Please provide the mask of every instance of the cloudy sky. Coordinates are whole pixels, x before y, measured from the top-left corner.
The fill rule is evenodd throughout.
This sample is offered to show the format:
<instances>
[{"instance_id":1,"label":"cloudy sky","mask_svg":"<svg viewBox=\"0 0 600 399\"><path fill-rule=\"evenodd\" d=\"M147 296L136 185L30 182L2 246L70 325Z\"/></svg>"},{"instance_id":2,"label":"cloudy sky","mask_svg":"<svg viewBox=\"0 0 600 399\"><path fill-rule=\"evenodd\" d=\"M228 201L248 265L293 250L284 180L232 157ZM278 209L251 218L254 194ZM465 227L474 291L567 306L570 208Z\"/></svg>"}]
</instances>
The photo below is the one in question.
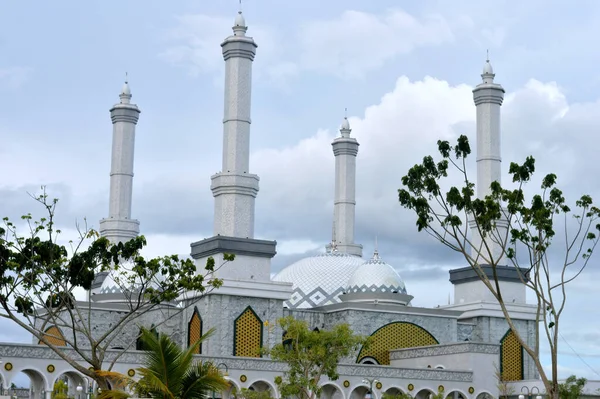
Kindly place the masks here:
<instances>
[{"instance_id":1,"label":"cloudy sky","mask_svg":"<svg viewBox=\"0 0 600 399\"><path fill-rule=\"evenodd\" d=\"M471 90L479 81L488 48L498 81L507 90L502 119L504 166L534 154L540 173L554 171L571 201L584 192L599 198L597 149L600 126L600 53L595 50L600 32L600 3L532 0L527 2L420 1L416 2L349 0L310 1L246 0L243 7L249 31L259 45L254 66L252 117L251 170L262 178L256 205L256 237L278 240L278 253L273 262L273 273L305 255L320 252L331 237L334 158L330 147L347 107L353 135L361 144L358 158L356 235L369 257L378 235L380 254L402 274L416 306L444 305L452 291L447 270L462 265L461 258L415 230L413 216L397 204L397 188L409 167L434 150L438 138L452 138L460 134L474 135L475 110ZM212 199L209 176L219 170L222 140L223 70L220 42L229 34L239 4L234 0L211 2L154 0L85 2L65 0L49 3L8 2L0 15L0 162L0 215L14 217L36 209L27 194L46 184L51 196L60 198L59 221L68 236L76 221L85 217L94 228L107 215L111 140L110 110L128 71L133 97L142 111L137 130L133 214L150 243L147 254L189 253L189 243L212 235ZM561 372L600 380L600 327L596 283L600 278L597 259L583 277L570 286L570 302L562 329ZM0 341L28 340L17 329L2 322Z\"/></svg>"}]
</instances>

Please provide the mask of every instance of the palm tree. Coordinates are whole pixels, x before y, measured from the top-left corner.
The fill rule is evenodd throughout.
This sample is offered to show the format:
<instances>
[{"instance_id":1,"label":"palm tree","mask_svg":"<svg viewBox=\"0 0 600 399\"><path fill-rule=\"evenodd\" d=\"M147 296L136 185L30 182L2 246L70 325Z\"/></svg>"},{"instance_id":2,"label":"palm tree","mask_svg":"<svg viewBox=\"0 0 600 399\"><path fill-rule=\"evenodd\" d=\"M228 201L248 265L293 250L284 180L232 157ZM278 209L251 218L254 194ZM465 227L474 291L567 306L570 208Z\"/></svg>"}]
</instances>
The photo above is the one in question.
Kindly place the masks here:
<instances>
[{"instance_id":1,"label":"palm tree","mask_svg":"<svg viewBox=\"0 0 600 399\"><path fill-rule=\"evenodd\" d=\"M212 391L223 391L229 387L229 383L224 378L216 366L210 362L194 361L193 356L198 346L206 339L213 334L214 329L210 330L200 338L200 340L188 348L184 350L167 335L161 334L157 336L143 328L141 337L145 345L146 353L143 365L138 371L141 378L137 383L128 378L129 383L123 384L128 386L138 393L142 393L153 398L168 399L207 399ZM124 396L122 391L118 393L114 392L102 392L101 397L112 398Z\"/></svg>"}]
</instances>

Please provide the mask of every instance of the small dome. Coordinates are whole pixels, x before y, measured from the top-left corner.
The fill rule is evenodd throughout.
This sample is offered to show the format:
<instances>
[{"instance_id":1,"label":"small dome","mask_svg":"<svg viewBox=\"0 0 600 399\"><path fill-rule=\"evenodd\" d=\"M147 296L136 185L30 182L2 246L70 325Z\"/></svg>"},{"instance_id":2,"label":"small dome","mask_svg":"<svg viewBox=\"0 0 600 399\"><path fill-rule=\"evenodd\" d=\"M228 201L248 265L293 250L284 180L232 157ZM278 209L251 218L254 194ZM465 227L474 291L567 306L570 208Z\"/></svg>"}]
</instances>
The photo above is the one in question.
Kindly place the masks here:
<instances>
[{"instance_id":1,"label":"small dome","mask_svg":"<svg viewBox=\"0 0 600 399\"><path fill-rule=\"evenodd\" d=\"M98 294L117 294L122 293L122 290L120 285L115 282L111 273L107 275L104 279L104 280L100 289L100 293Z\"/></svg>"},{"instance_id":2,"label":"small dome","mask_svg":"<svg viewBox=\"0 0 600 399\"><path fill-rule=\"evenodd\" d=\"M376 251L372 259L365 262L359 267L356 270L348 281L346 293L373 292L390 293L407 294L406 288L404 283L399 275L393 267L382 260Z\"/></svg>"},{"instance_id":3,"label":"small dome","mask_svg":"<svg viewBox=\"0 0 600 399\"><path fill-rule=\"evenodd\" d=\"M484 65L483 70L483 74L494 74L492 66L489 60L486 60L486 62Z\"/></svg>"},{"instance_id":4,"label":"small dome","mask_svg":"<svg viewBox=\"0 0 600 399\"><path fill-rule=\"evenodd\" d=\"M122 89L121 94L126 95L131 95L131 91L127 81L123 84L123 85Z\"/></svg>"},{"instance_id":5,"label":"small dome","mask_svg":"<svg viewBox=\"0 0 600 399\"><path fill-rule=\"evenodd\" d=\"M246 27L245 19L240 10L236 16L234 26L237 27Z\"/></svg>"},{"instance_id":6,"label":"small dome","mask_svg":"<svg viewBox=\"0 0 600 399\"><path fill-rule=\"evenodd\" d=\"M350 130L350 125L348 120L347 117L344 117L344 118L341 125L341 129L346 130Z\"/></svg>"},{"instance_id":7,"label":"small dome","mask_svg":"<svg viewBox=\"0 0 600 399\"><path fill-rule=\"evenodd\" d=\"M359 266L364 263L364 258L335 251L302 259L285 268L274 277L272 281L293 283L292 296L285 304L288 308L309 308L327 305L341 302L338 296L344 292L348 280Z\"/></svg>"}]
</instances>

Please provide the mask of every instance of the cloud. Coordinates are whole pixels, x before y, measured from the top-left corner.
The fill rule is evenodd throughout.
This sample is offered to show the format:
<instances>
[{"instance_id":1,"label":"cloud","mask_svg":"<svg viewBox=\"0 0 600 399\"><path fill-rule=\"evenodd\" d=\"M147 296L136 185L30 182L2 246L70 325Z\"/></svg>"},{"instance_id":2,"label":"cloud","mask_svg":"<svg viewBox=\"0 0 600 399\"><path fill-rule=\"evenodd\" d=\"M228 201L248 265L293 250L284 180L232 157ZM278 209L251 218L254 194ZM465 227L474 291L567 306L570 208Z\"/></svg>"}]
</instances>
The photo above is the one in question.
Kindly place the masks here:
<instances>
[{"instance_id":1,"label":"cloud","mask_svg":"<svg viewBox=\"0 0 600 399\"><path fill-rule=\"evenodd\" d=\"M434 13L419 18L399 9L377 14L350 10L333 19L325 20L314 20L307 22L291 35L260 25L249 23L248 35L254 37L259 45L255 67L256 77L289 92L289 80L297 77L302 69L347 78L359 78L380 67L386 62L399 55L407 54L420 47L440 45L454 40L451 24L440 15ZM219 48L214 44L222 41L232 22L230 18L195 14L178 16L174 27L167 32L165 39L169 46L159 56L172 64L187 66L193 75L219 72L222 60Z\"/></svg>"},{"instance_id":2,"label":"cloud","mask_svg":"<svg viewBox=\"0 0 600 399\"><path fill-rule=\"evenodd\" d=\"M26 67L19 67L15 66L15 67L0 68L0 89L4 86L10 89L16 89L20 87L28 81L30 76L32 72L32 68Z\"/></svg>"},{"instance_id":3,"label":"cloud","mask_svg":"<svg viewBox=\"0 0 600 399\"><path fill-rule=\"evenodd\" d=\"M409 53L418 47L439 45L453 41L453 34L446 20L441 15L428 15L421 18L412 15L402 10L389 10L380 15L351 10L345 11L335 19L311 21L303 25L298 36L301 48L300 61L305 68L346 78L361 78L368 72L379 68L387 61L396 56Z\"/></svg>"}]
</instances>

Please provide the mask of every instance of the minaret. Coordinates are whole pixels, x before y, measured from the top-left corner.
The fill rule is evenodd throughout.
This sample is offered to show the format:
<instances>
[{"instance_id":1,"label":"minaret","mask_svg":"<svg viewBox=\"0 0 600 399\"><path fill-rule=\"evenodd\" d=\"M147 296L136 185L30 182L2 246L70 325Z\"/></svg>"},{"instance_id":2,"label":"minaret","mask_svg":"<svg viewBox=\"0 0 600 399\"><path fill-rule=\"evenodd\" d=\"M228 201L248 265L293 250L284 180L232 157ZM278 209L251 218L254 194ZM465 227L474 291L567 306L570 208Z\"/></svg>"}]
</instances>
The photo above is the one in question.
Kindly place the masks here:
<instances>
[{"instance_id":1,"label":"minaret","mask_svg":"<svg viewBox=\"0 0 600 399\"><path fill-rule=\"evenodd\" d=\"M215 201L214 210L214 237L191 244L191 254L197 261L198 268L204 267L205 259L209 256L226 253L236 254L235 262L222 268L216 273L219 278L241 280L270 281L270 259L275 255L276 241L254 240L255 199L259 189L259 176L249 173L251 108L252 65L256 52L257 45L252 38L246 36L247 28L241 10L236 17L233 28L233 35L227 37L221 45L225 64L225 80L223 134L223 149L222 170L211 177L212 182L211 187Z\"/></svg>"},{"instance_id":2,"label":"minaret","mask_svg":"<svg viewBox=\"0 0 600 399\"><path fill-rule=\"evenodd\" d=\"M473 91L474 102L476 106L477 176L477 196L482 199L491 193L490 185L495 181L501 182L501 130L500 125L501 117L500 108L503 102L505 91L501 85L494 82L495 75L488 58L481 73L482 83L478 84ZM490 279L494 279L494 269L490 266L492 262L496 265L495 273L498 277L504 302L514 304L524 304L526 300L526 288L521 279L526 273L525 268L519 272L515 267L506 266L502 246L498 241L497 234L485 238L485 246L474 222L470 219L472 251L473 260L480 265L481 269ZM484 302L495 303L496 300L485 285L481 282L478 273L470 266L450 270L450 280L454 287L454 306L462 306L467 304ZM507 224L506 218L500 218L496 223L498 233L502 235L506 232ZM478 309L483 312L482 307Z\"/></svg>"},{"instance_id":3,"label":"minaret","mask_svg":"<svg viewBox=\"0 0 600 399\"><path fill-rule=\"evenodd\" d=\"M111 117L113 125L112 154L110 180L109 212L108 217L100 221L100 235L109 239L112 243L125 242L139 235L139 221L131 218L132 196L134 159L135 131L140 112L137 105L129 103L132 97L129 84L126 80L119 97L121 101L110 109Z\"/></svg>"},{"instance_id":4,"label":"minaret","mask_svg":"<svg viewBox=\"0 0 600 399\"><path fill-rule=\"evenodd\" d=\"M501 182L501 116L500 108L503 102L505 91L501 85L494 82L495 73L488 58L483 68L482 81L473 91L473 96L476 107L477 160L477 197L482 199L491 193L490 185L495 181ZM472 257L482 264L490 264L490 256L479 235L476 225L471 221L472 241ZM485 240L496 263L503 258L502 247L490 237ZM501 229L506 227L506 221L498 219L497 224Z\"/></svg>"},{"instance_id":5,"label":"minaret","mask_svg":"<svg viewBox=\"0 0 600 399\"><path fill-rule=\"evenodd\" d=\"M333 151L335 158L335 183L334 206L334 235L338 252L347 253L353 255L362 256L362 245L354 244L355 222L355 213L356 199L355 195L356 183L356 160L359 144L356 139L350 137L351 129L347 117L344 117L340 131L341 137L336 138L332 143Z\"/></svg>"}]
</instances>

